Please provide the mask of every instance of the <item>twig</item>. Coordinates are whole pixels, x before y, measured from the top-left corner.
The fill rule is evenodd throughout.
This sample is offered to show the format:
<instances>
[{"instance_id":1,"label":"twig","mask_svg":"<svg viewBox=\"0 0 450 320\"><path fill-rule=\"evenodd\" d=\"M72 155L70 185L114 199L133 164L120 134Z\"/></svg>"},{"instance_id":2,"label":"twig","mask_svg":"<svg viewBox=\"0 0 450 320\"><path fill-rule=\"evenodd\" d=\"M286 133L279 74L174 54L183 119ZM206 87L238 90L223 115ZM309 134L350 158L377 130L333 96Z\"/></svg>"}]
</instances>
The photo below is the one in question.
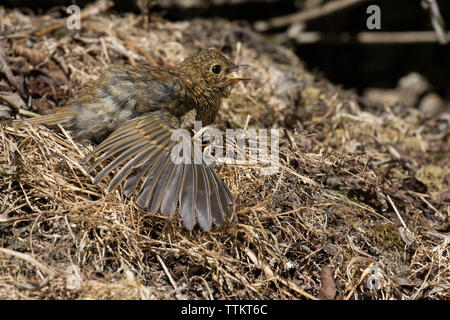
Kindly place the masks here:
<instances>
[{"instance_id":1,"label":"twig","mask_svg":"<svg viewBox=\"0 0 450 320\"><path fill-rule=\"evenodd\" d=\"M29 255L5 248L0 248L0 252L14 256L26 261L33 265L42 271L46 272L48 274L52 277L56 275L56 272L41 263Z\"/></svg>"},{"instance_id":2,"label":"twig","mask_svg":"<svg viewBox=\"0 0 450 320\"><path fill-rule=\"evenodd\" d=\"M246 248L244 250L247 255L254 264L259 268L264 271L269 280L276 280L305 297L311 300L318 300L317 298L313 296L306 292L295 284L290 281L288 281L275 275L274 273L267 264L262 261L259 260L256 256L250 249Z\"/></svg>"},{"instance_id":3,"label":"twig","mask_svg":"<svg viewBox=\"0 0 450 320\"><path fill-rule=\"evenodd\" d=\"M387 195L386 196L389 202L394 210L394 211L399 219L402 225L408 232L412 234L412 233L407 226L404 221L396 207L394 203L390 197L391 196Z\"/></svg>"},{"instance_id":4,"label":"twig","mask_svg":"<svg viewBox=\"0 0 450 320\"><path fill-rule=\"evenodd\" d=\"M419 196L423 202L427 204L433 211L438 214L440 218L445 219L444 215L438 210L429 202L421 195L419 195Z\"/></svg>"},{"instance_id":5,"label":"twig","mask_svg":"<svg viewBox=\"0 0 450 320\"><path fill-rule=\"evenodd\" d=\"M16 287L23 290L27 290L32 291L39 290L48 284L51 279L50 277L45 277L41 282L39 285L32 285L28 283L23 283L16 281L15 282Z\"/></svg>"},{"instance_id":6,"label":"twig","mask_svg":"<svg viewBox=\"0 0 450 320\"><path fill-rule=\"evenodd\" d=\"M259 21L255 23L255 28L259 31L266 31L271 28L283 27L296 22L303 22L318 18L324 16L363 2L367 0L338 0L336 1L328 2L322 6L313 8L308 10L301 11L293 14L277 17L271 19L267 22L263 21Z\"/></svg>"},{"instance_id":7,"label":"twig","mask_svg":"<svg viewBox=\"0 0 450 320\"><path fill-rule=\"evenodd\" d=\"M101 46L104 54L105 59L108 64L112 63L111 62L108 52L105 42L104 37L100 37Z\"/></svg>"},{"instance_id":8,"label":"twig","mask_svg":"<svg viewBox=\"0 0 450 320\"><path fill-rule=\"evenodd\" d=\"M74 142L70 135L64 128L64 127L59 124L58 125L59 129L61 130L63 134L67 137L72 145L77 151L79 155L83 158L86 156L80 151L80 150L76 144Z\"/></svg>"},{"instance_id":9,"label":"twig","mask_svg":"<svg viewBox=\"0 0 450 320\"><path fill-rule=\"evenodd\" d=\"M430 268L429 269L421 285L417 291L411 299L411 300L415 300L420 292L423 290L426 285L427 282L432 270L433 270L434 264L434 259L432 259Z\"/></svg>"},{"instance_id":10,"label":"twig","mask_svg":"<svg viewBox=\"0 0 450 320\"><path fill-rule=\"evenodd\" d=\"M104 0L99 0L94 3L93 4L88 6L83 10L82 11L80 15L82 20L83 19L87 19L98 15L102 12L106 11L114 5L114 1Z\"/></svg>"},{"instance_id":11,"label":"twig","mask_svg":"<svg viewBox=\"0 0 450 320\"><path fill-rule=\"evenodd\" d=\"M174 280L165 264L158 254L156 254L156 256L168 278L170 282L176 291L178 288Z\"/></svg>"},{"instance_id":12,"label":"twig","mask_svg":"<svg viewBox=\"0 0 450 320\"><path fill-rule=\"evenodd\" d=\"M347 197L340 195L341 194L331 193L334 191L330 190L325 190L328 192L324 192L324 195L328 197L333 199L342 200L347 202L358 207L367 211L377 216L378 217L390 222L390 220L382 215L376 212L373 208L366 204L363 205L359 203L355 202L351 200Z\"/></svg>"},{"instance_id":13,"label":"twig","mask_svg":"<svg viewBox=\"0 0 450 320\"><path fill-rule=\"evenodd\" d=\"M20 114L32 117L36 117L40 115L38 114L28 110L23 109L18 106L8 99L0 95L0 100L4 102L13 108L15 112Z\"/></svg>"},{"instance_id":14,"label":"twig","mask_svg":"<svg viewBox=\"0 0 450 320\"><path fill-rule=\"evenodd\" d=\"M238 212L238 214L246 214L251 212L251 211L259 209L265 206L271 202L273 198L269 197L268 198L260 202L254 206L252 207L243 209Z\"/></svg>"},{"instance_id":15,"label":"twig","mask_svg":"<svg viewBox=\"0 0 450 320\"><path fill-rule=\"evenodd\" d=\"M333 35L325 35L314 31L312 32L302 32L291 38L301 44L312 43L367 43L371 44L380 43L406 43L404 44L413 43L431 43L439 41L435 31L417 31L395 32L361 32L354 35L347 34ZM284 35L277 39L277 42L282 42L286 40L288 36ZM450 40L450 32L446 32L445 36Z\"/></svg>"},{"instance_id":16,"label":"twig","mask_svg":"<svg viewBox=\"0 0 450 320\"><path fill-rule=\"evenodd\" d=\"M347 267L347 275L350 279L352 278L350 274L350 269L353 264L360 262L368 262L369 266L364 270L356 284L352 285L352 288L348 294L344 298L344 300L349 300L350 298L354 293L357 287L362 281L370 271L373 265L374 265L374 261L373 258L358 257L354 257L350 262Z\"/></svg>"},{"instance_id":17,"label":"twig","mask_svg":"<svg viewBox=\"0 0 450 320\"><path fill-rule=\"evenodd\" d=\"M427 7L430 11L430 16L431 22L436 34L440 44L444 44L443 45L448 43L448 38L446 35L446 30L445 23L440 12L437 2L434 0L422 0L422 6L426 9Z\"/></svg>"},{"instance_id":18,"label":"twig","mask_svg":"<svg viewBox=\"0 0 450 320\"><path fill-rule=\"evenodd\" d=\"M281 278L277 278L280 282L298 293L307 298L311 300L317 300L319 299L315 297L306 292L302 289L292 282Z\"/></svg>"},{"instance_id":19,"label":"twig","mask_svg":"<svg viewBox=\"0 0 450 320\"><path fill-rule=\"evenodd\" d=\"M159 65L156 61L151 55L151 54L136 44L131 41L126 40L125 43L126 45L135 49L141 54L145 56L148 61L154 66L158 66Z\"/></svg>"},{"instance_id":20,"label":"twig","mask_svg":"<svg viewBox=\"0 0 450 320\"><path fill-rule=\"evenodd\" d=\"M20 107L19 107L11 101L10 100L6 98L1 95L0 96L0 100L4 102L14 109L15 112L18 113L20 112Z\"/></svg>"},{"instance_id":21,"label":"twig","mask_svg":"<svg viewBox=\"0 0 450 320\"><path fill-rule=\"evenodd\" d=\"M357 41L361 43L423 43L436 42L438 39L436 35L433 31L410 31L406 32L362 32L357 35ZM446 35L447 39L450 38L450 31Z\"/></svg>"},{"instance_id":22,"label":"twig","mask_svg":"<svg viewBox=\"0 0 450 320\"><path fill-rule=\"evenodd\" d=\"M18 90L22 97L25 96L25 91L22 83L19 81L17 79L13 74L6 60L5 52L1 44L0 45L0 72L4 73L10 84L12 85Z\"/></svg>"},{"instance_id":23,"label":"twig","mask_svg":"<svg viewBox=\"0 0 450 320\"><path fill-rule=\"evenodd\" d=\"M213 293L205 278L200 276L195 276L191 277L191 280L196 279L200 279L204 284L208 292L209 298L210 300L214 300L214 299Z\"/></svg>"}]
</instances>

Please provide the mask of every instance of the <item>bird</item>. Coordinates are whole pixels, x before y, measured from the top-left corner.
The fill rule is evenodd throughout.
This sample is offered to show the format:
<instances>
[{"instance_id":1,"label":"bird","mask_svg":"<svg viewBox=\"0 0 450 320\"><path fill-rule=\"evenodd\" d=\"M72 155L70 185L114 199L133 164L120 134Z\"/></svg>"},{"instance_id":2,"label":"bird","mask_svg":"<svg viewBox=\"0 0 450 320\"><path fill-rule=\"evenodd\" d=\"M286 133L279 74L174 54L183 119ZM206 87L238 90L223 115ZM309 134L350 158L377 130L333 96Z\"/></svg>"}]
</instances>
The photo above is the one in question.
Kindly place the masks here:
<instances>
[{"instance_id":1,"label":"bird","mask_svg":"<svg viewBox=\"0 0 450 320\"><path fill-rule=\"evenodd\" d=\"M105 69L97 80L88 82L62 107L57 107L46 114L34 118L16 121L15 128L28 124L32 125L61 126L71 131L74 137L80 141L90 140L95 145L91 153L82 160L87 166L87 173L93 173L101 163L103 168L93 179L93 184L97 184L116 169L106 191L111 192L123 184L123 195L128 196L135 193L138 206L152 213L160 212L163 216L173 216L178 205L181 218L185 228L192 231L197 222L202 230L210 232L212 225L222 226L227 221L236 222L235 201L230 189L218 176L211 164L204 161L186 161L179 163L172 162L171 153L178 142L171 139L171 135L178 129L192 130L196 121L201 121L203 126L209 126L214 122L223 98L227 98L236 84L252 78L233 77L232 72L249 67L235 64L219 51L213 48L197 50L174 67L143 65L113 65ZM194 158L192 153L187 159Z\"/></svg>"}]
</instances>

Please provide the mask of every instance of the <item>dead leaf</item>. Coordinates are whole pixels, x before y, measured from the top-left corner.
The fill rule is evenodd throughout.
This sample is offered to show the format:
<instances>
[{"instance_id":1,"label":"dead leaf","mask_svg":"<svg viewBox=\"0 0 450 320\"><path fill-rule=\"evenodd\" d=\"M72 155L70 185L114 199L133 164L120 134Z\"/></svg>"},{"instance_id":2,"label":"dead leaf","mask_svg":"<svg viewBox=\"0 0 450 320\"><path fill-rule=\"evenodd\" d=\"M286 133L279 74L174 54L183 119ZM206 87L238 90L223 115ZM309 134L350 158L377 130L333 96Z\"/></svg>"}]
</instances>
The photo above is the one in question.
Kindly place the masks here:
<instances>
[{"instance_id":1,"label":"dead leaf","mask_svg":"<svg viewBox=\"0 0 450 320\"><path fill-rule=\"evenodd\" d=\"M413 233L407 229L403 227L400 227L399 230L400 235L403 241L408 247L412 245L416 240L416 239Z\"/></svg>"},{"instance_id":2,"label":"dead leaf","mask_svg":"<svg viewBox=\"0 0 450 320\"><path fill-rule=\"evenodd\" d=\"M407 190L408 190L420 193L426 193L427 191L427 186L422 182L414 177L410 177L402 180L402 189Z\"/></svg>"},{"instance_id":3,"label":"dead leaf","mask_svg":"<svg viewBox=\"0 0 450 320\"><path fill-rule=\"evenodd\" d=\"M337 288L336 283L333 277L333 272L334 272L333 268L329 267L323 267L321 270L321 286L319 290L319 293L317 297L321 300L341 300L342 298L341 292L340 288ZM337 292L339 292L338 296Z\"/></svg>"}]
</instances>

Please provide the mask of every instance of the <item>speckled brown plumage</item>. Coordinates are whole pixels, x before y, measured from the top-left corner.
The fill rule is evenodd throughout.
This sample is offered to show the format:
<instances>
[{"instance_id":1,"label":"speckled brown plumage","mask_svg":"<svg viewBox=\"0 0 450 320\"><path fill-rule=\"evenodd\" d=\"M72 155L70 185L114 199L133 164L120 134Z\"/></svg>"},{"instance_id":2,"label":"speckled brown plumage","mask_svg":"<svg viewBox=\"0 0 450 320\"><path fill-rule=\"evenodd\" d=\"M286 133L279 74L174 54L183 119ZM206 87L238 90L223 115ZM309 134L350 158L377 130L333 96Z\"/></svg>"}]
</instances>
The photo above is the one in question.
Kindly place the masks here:
<instances>
[{"instance_id":1,"label":"speckled brown plumage","mask_svg":"<svg viewBox=\"0 0 450 320\"><path fill-rule=\"evenodd\" d=\"M222 98L227 97L236 83L247 78L233 78L229 76L230 72L246 66L237 66L215 49L205 49L188 57L175 68L168 68L148 66L113 66L104 71L98 81L90 82L75 95L64 107L55 109L51 114L27 120L28 123L52 125L59 124L72 131L75 137L80 140L90 140L99 144L85 160L87 162L95 158L87 172L93 172L98 165L108 159L109 163L94 179L94 183L98 183L117 167L121 169L111 180L108 190L114 190L121 182L125 181L123 189L126 196L138 190L136 200L138 205L152 212L160 211L163 215L173 215L178 201L184 225L190 230L195 226L195 217L203 230L210 230L212 224L221 225L234 216L234 200L228 188L219 178L212 167L206 164L174 164L171 160L170 153L175 144L171 139L171 133L178 128L192 128L194 120L200 120L204 126L211 124L215 120Z\"/></svg>"}]
</instances>

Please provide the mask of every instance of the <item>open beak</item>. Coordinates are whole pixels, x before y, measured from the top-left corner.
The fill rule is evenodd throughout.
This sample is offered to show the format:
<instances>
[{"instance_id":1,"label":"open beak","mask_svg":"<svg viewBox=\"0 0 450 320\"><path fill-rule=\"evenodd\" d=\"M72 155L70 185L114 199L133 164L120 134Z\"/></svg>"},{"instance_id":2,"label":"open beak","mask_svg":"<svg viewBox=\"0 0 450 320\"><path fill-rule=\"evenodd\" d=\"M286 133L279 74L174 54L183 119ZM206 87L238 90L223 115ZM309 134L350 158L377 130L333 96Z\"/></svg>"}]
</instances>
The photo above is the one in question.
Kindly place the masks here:
<instances>
[{"instance_id":1,"label":"open beak","mask_svg":"<svg viewBox=\"0 0 450 320\"><path fill-rule=\"evenodd\" d=\"M235 77L229 77L228 75L227 79L234 84L235 84L241 81L247 81L252 80L251 78ZM227 74L231 73L235 71L249 67L249 65L239 65L235 67L228 70L227 69Z\"/></svg>"}]
</instances>

